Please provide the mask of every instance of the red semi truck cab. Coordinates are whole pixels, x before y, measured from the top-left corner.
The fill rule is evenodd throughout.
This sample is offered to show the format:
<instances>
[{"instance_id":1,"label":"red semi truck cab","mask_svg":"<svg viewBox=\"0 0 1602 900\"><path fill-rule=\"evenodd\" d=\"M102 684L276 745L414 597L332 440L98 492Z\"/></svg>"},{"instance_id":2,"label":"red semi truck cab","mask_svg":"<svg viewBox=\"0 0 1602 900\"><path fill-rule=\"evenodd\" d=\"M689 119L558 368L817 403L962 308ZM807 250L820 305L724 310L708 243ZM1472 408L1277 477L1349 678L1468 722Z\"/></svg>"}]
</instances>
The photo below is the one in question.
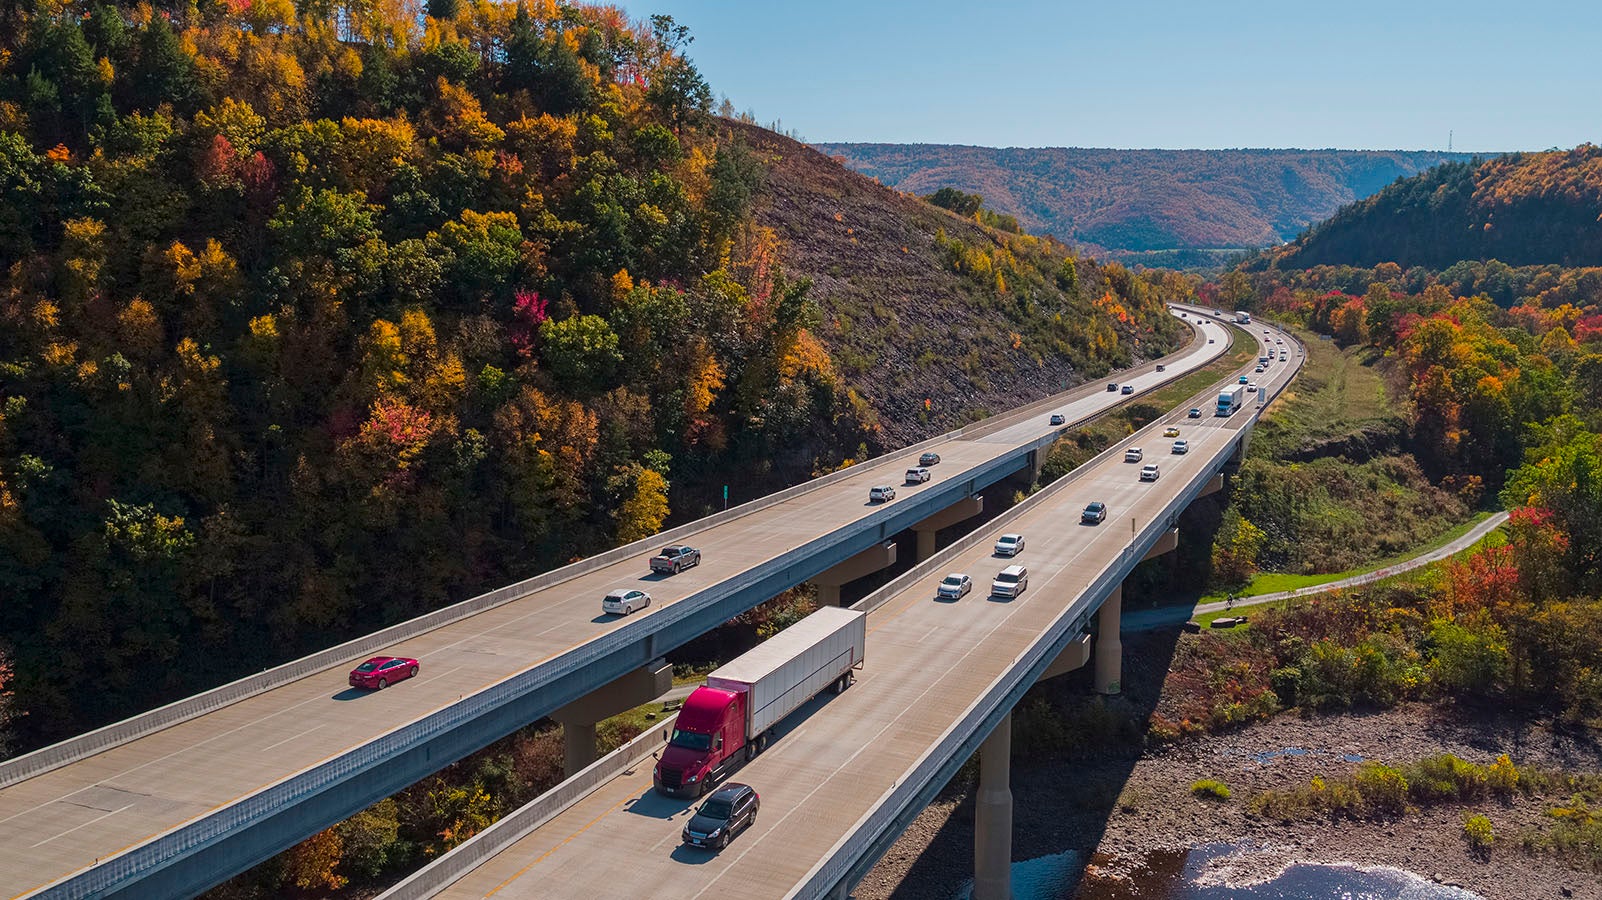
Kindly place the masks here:
<instances>
[{"instance_id":1,"label":"red semi truck cab","mask_svg":"<svg viewBox=\"0 0 1602 900\"><path fill-rule=\"evenodd\" d=\"M865 651L865 613L836 607L825 607L708 675L707 683L690 694L682 707L667 746L661 751L652 777L657 792L677 797L696 797L765 748L784 718L825 690L841 693L851 684L854 670L862 665Z\"/></svg>"},{"instance_id":2,"label":"red semi truck cab","mask_svg":"<svg viewBox=\"0 0 1602 900\"><path fill-rule=\"evenodd\" d=\"M655 768L654 781L658 791L671 796L694 797L701 795L705 785L724 775L736 763L745 746L745 693L702 686L691 693L681 709L671 737Z\"/></svg>"}]
</instances>

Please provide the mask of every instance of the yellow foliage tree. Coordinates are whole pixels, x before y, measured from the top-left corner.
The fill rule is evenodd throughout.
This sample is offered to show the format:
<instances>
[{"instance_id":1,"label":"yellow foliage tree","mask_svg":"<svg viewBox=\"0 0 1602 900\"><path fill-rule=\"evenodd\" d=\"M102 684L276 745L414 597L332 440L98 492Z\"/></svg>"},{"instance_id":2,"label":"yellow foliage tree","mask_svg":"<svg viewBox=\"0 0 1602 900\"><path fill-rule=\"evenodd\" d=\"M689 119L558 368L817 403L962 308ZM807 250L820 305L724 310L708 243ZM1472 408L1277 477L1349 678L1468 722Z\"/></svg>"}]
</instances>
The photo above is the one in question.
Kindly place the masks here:
<instances>
[{"instance_id":1,"label":"yellow foliage tree","mask_svg":"<svg viewBox=\"0 0 1602 900\"><path fill-rule=\"evenodd\" d=\"M648 537L659 532L669 512L669 506L667 497L668 485L662 475L654 470L641 468L636 474L631 495L620 505L616 516L618 525L617 537L620 543L627 543Z\"/></svg>"}]
</instances>

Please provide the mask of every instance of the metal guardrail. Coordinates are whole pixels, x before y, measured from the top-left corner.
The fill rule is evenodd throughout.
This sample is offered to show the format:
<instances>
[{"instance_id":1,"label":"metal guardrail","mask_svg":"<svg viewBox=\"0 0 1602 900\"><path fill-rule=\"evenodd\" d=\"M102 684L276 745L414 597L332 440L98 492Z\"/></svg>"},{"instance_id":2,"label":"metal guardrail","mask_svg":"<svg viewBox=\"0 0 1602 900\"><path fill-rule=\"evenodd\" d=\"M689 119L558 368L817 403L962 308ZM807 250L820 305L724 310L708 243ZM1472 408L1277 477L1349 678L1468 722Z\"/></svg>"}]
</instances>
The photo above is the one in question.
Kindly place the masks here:
<instances>
[{"instance_id":1,"label":"metal guardrail","mask_svg":"<svg viewBox=\"0 0 1602 900\"><path fill-rule=\"evenodd\" d=\"M1035 414L1037 409L1060 403L1065 395L1085 390L1086 385L1079 385L1031 404L799 484L666 531L459 602L353 640L301 658L0 763L0 789L16 783L253 696L388 647L656 548L660 545L675 542L860 473L885 466L908 455L968 435L971 429L983 426L980 433L1014 424ZM1191 349L1191 344L1159 361L1167 361ZM1156 361L1130 371L1139 372L1156 365Z\"/></svg>"},{"instance_id":2,"label":"metal guardrail","mask_svg":"<svg viewBox=\"0 0 1602 900\"><path fill-rule=\"evenodd\" d=\"M1053 622L929 749L916 760L909 775L898 780L884 797L845 832L828 853L786 897L822 897L849 880L865 859L878 859L884 837L932 785L943 785L1010 708L1011 709L1062 649L1087 623L1100 603L1143 560L1145 551L1159 539L1225 463L1260 417L1265 406L1257 406L1233 440L1223 443L1210 460L1101 572L1075 602L1068 605ZM1115 457L1124 442L1119 442L1077 470L1088 470L1106 457ZM1037 500L1046 498L1055 483L1014 508L1033 507ZM958 542L929 561L946 563L963 542ZM1164 424L1159 419L1131 437L1140 437ZM1291 381L1289 377L1273 392L1276 398ZM873 601L884 590L864 599L863 606ZM1297 369L1306 361L1304 352Z\"/></svg>"},{"instance_id":3,"label":"metal guardrail","mask_svg":"<svg viewBox=\"0 0 1602 900\"><path fill-rule=\"evenodd\" d=\"M226 833L248 827L309 796L322 792L406 750L461 727L544 684L557 682L703 611L719 600L897 517L901 511L893 505L723 581L647 617L630 622L434 712L415 719L354 749L277 781L236 802L190 820L131 847L112 858L85 866L25 896L84 898L115 889L140 872L153 870L221 838ZM696 529L728 520L854 473L857 466L794 487L738 508L490 593L224 687L201 697L221 695L231 689L241 691L227 703L269 688L256 681L295 670L300 678L370 651L354 647L381 647L511 600L539 582L544 587L584 573L576 570L588 564L594 569L671 540L680 529ZM199 697L157 710L148 717L168 712L176 718L148 729L152 731L204 712L181 709ZM953 437L949 434L898 452L902 455ZM896 456L888 455L865 465L883 465Z\"/></svg>"},{"instance_id":4,"label":"metal guardrail","mask_svg":"<svg viewBox=\"0 0 1602 900\"><path fill-rule=\"evenodd\" d=\"M378 900L423 900L434 895L560 814L606 783L649 758L650 750L670 736L677 714L664 720L488 827L379 895Z\"/></svg>"}]
</instances>

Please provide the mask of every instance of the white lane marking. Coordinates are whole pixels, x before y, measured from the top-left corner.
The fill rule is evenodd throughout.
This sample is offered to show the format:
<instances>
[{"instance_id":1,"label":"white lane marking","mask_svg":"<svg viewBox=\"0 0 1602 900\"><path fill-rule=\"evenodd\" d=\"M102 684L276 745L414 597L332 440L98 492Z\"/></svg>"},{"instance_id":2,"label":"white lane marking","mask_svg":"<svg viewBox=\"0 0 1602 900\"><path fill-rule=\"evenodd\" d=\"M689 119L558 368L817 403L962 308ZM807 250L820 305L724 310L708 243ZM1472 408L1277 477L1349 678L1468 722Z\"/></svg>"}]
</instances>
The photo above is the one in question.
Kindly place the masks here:
<instances>
[{"instance_id":1,"label":"white lane marking","mask_svg":"<svg viewBox=\"0 0 1602 900\"><path fill-rule=\"evenodd\" d=\"M30 849L36 848L72 833L132 807L134 804L130 803L118 809L104 814L72 828L45 839L30 846Z\"/></svg>"},{"instance_id":2,"label":"white lane marking","mask_svg":"<svg viewBox=\"0 0 1602 900\"><path fill-rule=\"evenodd\" d=\"M287 743L301 739L312 732L324 727L326 723L324 723L280 741L259 749L262 751L270 750Z\"/></svg>"}]
</instances>

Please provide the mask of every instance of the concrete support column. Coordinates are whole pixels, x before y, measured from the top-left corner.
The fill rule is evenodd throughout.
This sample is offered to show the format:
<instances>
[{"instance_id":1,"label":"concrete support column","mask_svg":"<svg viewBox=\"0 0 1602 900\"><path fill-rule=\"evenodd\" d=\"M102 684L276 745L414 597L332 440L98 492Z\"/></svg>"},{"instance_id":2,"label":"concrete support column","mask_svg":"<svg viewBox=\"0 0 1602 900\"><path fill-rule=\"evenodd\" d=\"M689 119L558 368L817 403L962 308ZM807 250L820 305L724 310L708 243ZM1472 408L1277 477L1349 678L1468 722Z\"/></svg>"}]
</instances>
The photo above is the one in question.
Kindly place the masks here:
<instances>
[{"instance_id":1,"label":"concrete support column","mask_svg":"<svg viewBox=\"0 0 1602 900\"><path fill-rule=\"evenodd\" d=\"M563 722L564 774L570 777L597 760L597 724L593 722Z\"/></svg>"},{"instance_id":2,"label":"concrete support column","mask_svg":"<svg viewBox=\"0 0 1602 900\"><path fill-rule=\"evenodd\" d=\"M839 606L841 602L841 585L894 565L897 557L897 545L893 540L883 544L872 547L819 574L811 579L818 592L819 606Z\"/></svg>"},{"instance_id":3,"label":"concrete support column","mask_svg":"<svg viewBox=\"0 0 1602 900\"><path fill-rule=\"evenodd\" d=\"M672 666L663 659L657 659L643 667L635 670L575 701L553 712L550 717L563 726L563 735L565 776L570 777L597 759L596 724L600 721L651 701L672 690Z\"/></svg>"},{"instance_id":4,"label":"concrete support column","mask_svg":"<svg viewBox=\"0 0 1602 900\"><path fill-rule=\"evenodd\" d=\"M1009 783L1010 775L1011 717L1010 710L984 740L980 749L980 772L975 817L975 870L973 900L1011 900L1010 869L1011 864L1012 800Z\"/></svg>"},{"instance_id":5,"label":"concrete support column","mask_svg":"<svg viewBox=\"0 0 1602 900\"><path fill-rule=\"evenodd\" d=\"M936 535L939 530L978 515L983 512L984 507L982 495L974 495L959 501L914 525L913 529L917 537L916 550L916 562L922 562L933 556L936 550Z\"/></svg>"},{"instance_id":6,"label":"concrete support column","mask_svg":"<svg viewBox=\"0 0 1602 900\"><path fill-rule=\"evenodd\" d=\"M1106 695L1118 694L1121 690L1121 664L1122 650L1120 632L1122 589L1121 583L1112 592L1098 610L1098 631L1095 646L1095 688L1097 692Z\"/></svg>"}]
</instances>

